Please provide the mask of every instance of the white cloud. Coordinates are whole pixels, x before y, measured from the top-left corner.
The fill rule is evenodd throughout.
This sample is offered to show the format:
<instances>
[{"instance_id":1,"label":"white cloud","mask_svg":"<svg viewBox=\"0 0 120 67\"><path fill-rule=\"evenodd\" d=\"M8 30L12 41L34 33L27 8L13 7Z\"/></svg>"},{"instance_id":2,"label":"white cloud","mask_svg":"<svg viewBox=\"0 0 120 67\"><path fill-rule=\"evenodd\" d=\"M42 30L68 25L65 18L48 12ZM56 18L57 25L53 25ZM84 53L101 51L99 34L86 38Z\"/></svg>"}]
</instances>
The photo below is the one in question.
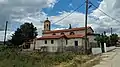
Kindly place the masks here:
<instances>
[{"instance_id":1,"label":"white cloud","mask_svg":"<svg viewBox=\"0 0 120 67\"><path fill-rule=\"evenodd\" d=\"M61 30L66 28L55 28L57 29L53 29L56 30Z\"/></svg>"},{"instance_id":2,"label":"white cloud","mask_svg":"<svg viewBox=\"0 0 120 67\"><path fill-rule=\"evenodd\" d=\"M48 8L46 7L50 8L55 6L54 5L56 2L56 0L0 0L0 10L1 8L0 15L0 19L1 23L0 21L1 26L0 24L0 29L3 29L4 23L6 20L12 21L12 20L16 21L15 20L22 20L20 19L24 20L29 17L30 18L32 19L33 17L33 20L37 18L41 18L39 21L44 17L47 15L42 11L40 10L43 8ZM18 21L20 22L22 21Z\"/></svg>"},{"instance_id":3,"label":"white cloud","mask_svg":"<svg viewBox=\"0 0 120 67\"><path fill-rule=\"evenodd\" d=\"M11 39L11 37L14 32L8 31L7 30L6 39L6 40ZM4 31L0 31L0 41L4 41L4 36L5 32Z\"/></svg>"},{"instance_id":4,"label":"white cloud","mask_svg":"<svg viewBox=\"0 0 120 67\"><path fill-rule=\"evenodd\" d=\"M71 7L73 7L73 4L71 3L68 5Z\"/></svg>"},{"instance_id":5,"label":"white cloud","mask_svg":"<svg viewBox=\"0 0 120 67\"><path fill-rule=\"evenodd\" d=\"M36 28L41 28L43 25L41 22L46 18L47 14L45 14L42 10L42 8L53 8L56 2L56 0L0 0L0 22L1 20L0 25L0 32L1 32L4 30L5 26L5 21L8 20L9 20L9 25L8 23L9 30L11 27L10 25L14 23L18 23L17 22L22 24L23 23L28 21L29 22L33 22L34 25L38 27ZM4 34L0 33L2 35ZM2 40L1 38L0 40Z\"/></svg>"},{"instance_id":6,"label":"white cloud","mask_svg":"<svg viewBox=\"0 0 120 67\"><path fill-rule=\"evenodd\" d=\"M88 26L92 26L92 27L95 31L99 33L103 33L105 31L108 33L110 33L110 29L111 27L113 28L113 32L116 33L120 33L119 26L120 26L120 22L118 22L107 16L103 13L99 10L101 10L112 17L118 20L119 20L120 16L119 14L120 12L120 4L119 6L120 0L104 0L100 3L99 7L95 10L93 10L93 12L89 14L88 21ZM63 20L59 22L55 22L66 16L71 13L69 12L68 12L62 11L64 12L58 12L61 14L57 16L50 16L50 17L52 24L60 25L60 26L64 27L68 27L68 24L72 24L73 27L77 27L84 26L84 17L85 15L81 13L77 12L74 12L74 13Z\"/></svg>"},{"instance_id":7,"label":"white cloud","mask_svg":"<svg viewBox=\"0 0 120 67\"><path fill-rule=\"evenodd\" d=\"M99 11L102 10L103 11L110 16L120 21L119 19L120 15L119 12L120 14L120 4L119 6L120 0L103 0L100 4L98 8L99 9L94 10L93 13L89 14L97 18L99 18L99 20L97 21L94 20L96 19L90 18L89 21L93 22L91 23L92 25L95 29L97 31L101 33L104 31L107 31L107 33L110 33L110 28L112 27L113 28L113 32L116 33L120 33L120 29L119 31L120 27L119 29L120 23L120 22L118 22L115 20L107 16L101 12Z\"/></svg>"},{"instance_id":8,"label":"white cloud","mask_svg":"<svg viewBox=\"0 0 120 67\"><path fill-rule=\"evenodd\" d=\"M55 0L48 0L48 2L46 2L50 5L48 6L53 8L56 2L57 4L57 1Z\"/></svg>"},{"instance_id":9,"label":"white cloud","mask_svg":"<svg viewBox=\"0 0 120 67\"><path fill-rule=\"evenodd\" d=\"M72 12L66 12L65 11L61 12L61 15L57 16L50 16L50 17L52 24L60 25L61 26L68 27L69 24L72 24L73 27L77 27L84 26L84 14L77 12L75 12L61 21L59 23L58 19L59 20L64 17L70 14ZM58 21L58 22L57 23L57 21Z\"/></svg>"}]
</instances>

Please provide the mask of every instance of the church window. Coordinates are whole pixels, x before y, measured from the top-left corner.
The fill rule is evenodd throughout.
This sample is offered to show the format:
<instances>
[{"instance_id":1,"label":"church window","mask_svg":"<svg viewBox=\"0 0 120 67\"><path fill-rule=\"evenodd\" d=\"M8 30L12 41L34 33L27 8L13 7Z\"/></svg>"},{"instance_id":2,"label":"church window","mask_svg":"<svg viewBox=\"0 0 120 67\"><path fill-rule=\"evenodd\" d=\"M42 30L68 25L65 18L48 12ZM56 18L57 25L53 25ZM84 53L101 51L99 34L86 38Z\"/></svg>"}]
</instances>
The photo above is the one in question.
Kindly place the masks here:
<instances>
[{"instance_id":1,"label":"church window","mask_svg":"<svg viewBox=\"0 0 120 67\"><path fill-rule=\"evenodd\" d=\"M64 35L63 31L61 34L62 35Z\"/></svg>"},{"instance_id":2,"label":"church window","mask_svg":"<svg viewBox=\"0 0 120 67\"><path fill-rule=\"evenodd\" d=\"M53 35L56 35L54 32Z\"/></svg>"},{"instance_id":3,"label":"church window","mask_svg":"<svg viewBox=\"0 0 120 67\"><path fill-rule=\"evenodd\" d=\"M51 40L51 44L54 44L54 40Z\"/></svg>"},{"instance_id":4,"label":"church window","mask_svg":"<svg viewBox=\"0 0 120 67\"><path fill-rule=\"evenodd\" d=\"M78 41L74 41L76 47L77 45L78 47Z\"/></svg>"},{"instance_id":5,"label":"church window","mask_svg":"<svg viewBox=\"0 0 120 67\"><path fill-rule=\"evenodd\" d=\"M70 35L74 35L75 33L74 32L70 32Z\"/></svg>"},{"instance_id":6,"label":"church window","mask_svg":"<svg viewBox=\"0 0 120 67\"><path fill-rule=\"evenodd\" d=\"M68 44L68 40L66 40L66 46Z\"/></svg>"},{"instance_id":7,"label":"church window","mask_svg":"<svg viewBox=\"0 0 120 67\"><path fill-rule=\"evenodd\" d=\"M47 44L47 40L45 40L45 44Z\"/></svg>"},{"instance_id":8,"label":"church window","mask_svg":"<svg viewBox=\"0 0 120 67\"><path fill-rule=\"evenodd\" d=\"M47 23L47 29L49 27Z\"/></svg>"}]
</instances>

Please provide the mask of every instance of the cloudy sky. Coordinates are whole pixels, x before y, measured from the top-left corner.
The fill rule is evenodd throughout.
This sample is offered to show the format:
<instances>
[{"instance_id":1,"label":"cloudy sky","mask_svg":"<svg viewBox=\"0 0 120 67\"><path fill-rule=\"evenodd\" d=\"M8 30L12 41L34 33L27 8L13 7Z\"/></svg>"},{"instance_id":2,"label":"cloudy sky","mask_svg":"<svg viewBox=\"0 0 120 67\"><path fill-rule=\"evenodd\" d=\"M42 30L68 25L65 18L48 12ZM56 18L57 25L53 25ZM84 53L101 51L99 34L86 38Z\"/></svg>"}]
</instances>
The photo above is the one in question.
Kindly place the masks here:
<instances>
[{"instance_id":1,"label":"cloudy sky","mask_svg":"<svg viewBox=\"0 0 120 67\"><path fill-rule=\"evenodd\" d=\"M14 33L14 32L19 26L25 22L31 22L37 27L38 31L39 32L41 32L41 29L43 29L43 21L48 17L52 24L52 29L59 29L68 28L68 24L72 24L72 27L82 27L84 26L85 8L85 0L0 0L0 41L3 40L4 35L5 21L7 20L9 21L8 26L8 30L7 38L10 38L10 35ZM89 8L88 21L88 26L90 26L98 33L102 33L103 31L107 31L105 32L110 33L110 29L112 26L114 34L115 33L120 33L120 24L119 20L120 14L120 4L119 6L120 0L88 0L91 2L96 6L92 6ZM81 5L82 5L80 8L75 11L74 10L80 6ZM110 17L107 16L103 13L105 13L110 16ZM63 20L59 21L61 18L65 18ZM69 14L72 12L73 12L70 16ZM39 33L39 35L41 35L41 33ZM103 12L99 11L102 10ZM113 18L110 18L111 16ZM67 16L68 14L69 16Z\"/></svg>"}]
</instances>

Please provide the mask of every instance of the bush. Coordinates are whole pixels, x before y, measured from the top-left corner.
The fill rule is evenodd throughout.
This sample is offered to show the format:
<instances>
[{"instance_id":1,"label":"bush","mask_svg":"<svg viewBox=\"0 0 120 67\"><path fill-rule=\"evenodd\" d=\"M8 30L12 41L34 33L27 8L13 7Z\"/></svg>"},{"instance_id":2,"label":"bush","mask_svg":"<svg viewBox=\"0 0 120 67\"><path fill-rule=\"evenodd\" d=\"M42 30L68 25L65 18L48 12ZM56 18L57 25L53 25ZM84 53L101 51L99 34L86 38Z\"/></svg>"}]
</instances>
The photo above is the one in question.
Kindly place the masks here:
<instances>
[{"instance_id":1,"label":"bush","mask_svg":"<svg viewBox=\"0 0 120 67\"><path fill-rule=\"evenodd\" d=\"M72 60L75 55L75 54L68 52L64 53L56 54L55 55L51 57L52 61L59 63L64 62L69 62L67 61Z\"/></svg>"},{"instance_id":2,"label":"bush","mask_svg":"<svg viewBox=\"0 0 120 67\"><path fill-rule=\"evenodd\" d=\"M0 67L9 67L7 66L11 67L15 67L13 66L18 67L53 67L53 65L57 65L63 62L68 62L74 58L75 56L79 54L79 53L66 52L62 53L40 53L36 52L28 53L18 53L19 50L14 48L13 49L4 47L5 46L0 46L0 62L1 60L0 65Z\"/></svg>"}]
</instances>

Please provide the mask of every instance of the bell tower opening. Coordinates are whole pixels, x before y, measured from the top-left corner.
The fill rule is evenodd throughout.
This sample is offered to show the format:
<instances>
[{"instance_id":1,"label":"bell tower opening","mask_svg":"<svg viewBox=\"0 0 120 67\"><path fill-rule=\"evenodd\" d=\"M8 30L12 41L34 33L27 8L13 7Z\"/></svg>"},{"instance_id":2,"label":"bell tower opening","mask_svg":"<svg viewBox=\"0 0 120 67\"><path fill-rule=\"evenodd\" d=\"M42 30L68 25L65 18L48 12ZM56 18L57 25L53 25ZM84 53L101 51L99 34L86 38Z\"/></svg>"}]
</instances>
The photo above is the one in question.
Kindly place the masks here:
<instances>
[{"instance_id":1,"label":"bell tower opening","mask_svg":"<svg viewBox=\"0 0 120 67\"><path fill-rule=\"evenodd\" d=\"M48 17L44 22L44 31L50 31L51 27L51 23L48 19Z\"/></svg>"}]
</instances>

